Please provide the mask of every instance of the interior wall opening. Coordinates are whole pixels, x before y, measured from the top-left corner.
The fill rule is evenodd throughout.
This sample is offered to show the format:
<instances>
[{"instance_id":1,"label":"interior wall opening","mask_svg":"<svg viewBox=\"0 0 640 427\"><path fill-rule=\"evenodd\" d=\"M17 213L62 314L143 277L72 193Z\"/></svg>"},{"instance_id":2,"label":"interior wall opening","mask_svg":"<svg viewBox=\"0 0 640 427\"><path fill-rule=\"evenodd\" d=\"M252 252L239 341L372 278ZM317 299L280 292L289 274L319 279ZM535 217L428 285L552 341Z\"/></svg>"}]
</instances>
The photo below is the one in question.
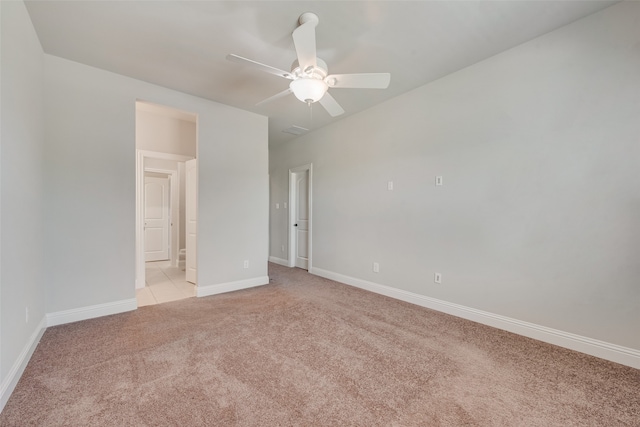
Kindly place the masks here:
<instances>
[{"instance_id":1,"label":"interior wall opening","mask_svg":"<svg viewBox=\"0 0 640 427\"><path fill-rule=\"evenodd\" d=\"M197 179L196 167L197 139L197 115L161 105L140 101L136 101L136 285L136 295L139 307L183 299L196 295L197 272L195 262Z\"/></svg>"},{"instance_id":2,"label":"interior wall opening","mask_svg":"<svg viewBox=\"0 0 640 427\"><path fill-rule=\"evenodd\" d=\"M295 168L289 170L289 267L295 267L310 271L312 267L312 165L309 164Z\"/></svg>"}]
</instances>

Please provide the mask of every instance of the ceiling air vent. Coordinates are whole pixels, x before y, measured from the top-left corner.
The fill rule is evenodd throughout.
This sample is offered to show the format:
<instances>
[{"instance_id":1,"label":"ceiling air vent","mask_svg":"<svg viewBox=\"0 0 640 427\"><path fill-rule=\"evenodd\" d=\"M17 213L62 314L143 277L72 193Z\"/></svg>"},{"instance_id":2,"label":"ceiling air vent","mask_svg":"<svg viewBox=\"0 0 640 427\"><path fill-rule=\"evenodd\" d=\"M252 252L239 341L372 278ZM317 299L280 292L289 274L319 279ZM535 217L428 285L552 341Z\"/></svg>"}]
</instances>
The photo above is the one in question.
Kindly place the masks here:
<instances>
[{"instance_id":1,"label":"ceiling air vent","mask_svg":"<svg viewBox=\"0 0 640 427\"><path fill-rule=\"evenodd\" d=\"M295 135L300 135L304 133L308 132L309 129L308 129L294 125L290 127L283 130L283 132Z\"/></svg>"}]
</instances>

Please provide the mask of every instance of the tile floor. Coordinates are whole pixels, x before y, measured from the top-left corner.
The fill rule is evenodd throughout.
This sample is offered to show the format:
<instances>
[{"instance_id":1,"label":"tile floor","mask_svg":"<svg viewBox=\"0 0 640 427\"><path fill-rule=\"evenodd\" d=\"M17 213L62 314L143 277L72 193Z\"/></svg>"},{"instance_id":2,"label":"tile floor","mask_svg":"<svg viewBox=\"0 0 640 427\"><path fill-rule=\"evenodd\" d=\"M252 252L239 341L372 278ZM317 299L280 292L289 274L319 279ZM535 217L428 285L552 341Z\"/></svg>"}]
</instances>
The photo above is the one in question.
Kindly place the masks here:
<instances>
[{"instance_id":1,"label":"tile floor","mask_svg":"<svg viewBox=\"0 0 640 427\"><path fill-rule=\"evenodd\" d=\"M151 305L193 297L196 295L194 284L185 281L185 272L178 268L171 266L170 261L146 262L146 287L136 290L136 296L139 307L149 305Z\"/></svg>"}]
</instances>

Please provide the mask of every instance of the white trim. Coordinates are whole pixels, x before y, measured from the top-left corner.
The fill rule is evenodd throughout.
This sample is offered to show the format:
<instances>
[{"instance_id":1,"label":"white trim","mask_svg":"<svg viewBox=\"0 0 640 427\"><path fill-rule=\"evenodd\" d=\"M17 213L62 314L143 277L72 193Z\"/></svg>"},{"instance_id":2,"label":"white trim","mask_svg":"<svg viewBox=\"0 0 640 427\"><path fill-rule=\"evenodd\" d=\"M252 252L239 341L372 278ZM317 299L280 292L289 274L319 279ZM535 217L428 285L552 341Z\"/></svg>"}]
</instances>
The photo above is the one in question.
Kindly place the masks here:
<instances>
[{"instance_id":1,"label":"white trim","mask_svg":"<svg viewBox=\"0 0 640 427\"><path fill-rule=\"evenodd\" d=\"M311 272L312 266L312 238L313 218L312 190L313 184L312 173L313 165L310 163L302 166L289 169L289 218L288 222L289 244L289 254L288 267L295 267L296 256L295 252L297 247L296 240L296 233L293 232L293 221L295 220L296 212L297 198L295 194L295 174L301 172L308 171L308 208L309 212L308 233L308 261L307 270Z\"/></svg>"},{"instance_id":2,"label":"white trim","mask_svg":"<svg viewBox=\"0 0 640 427\"><path fill-rule=\"evenodd\" d=\"M113 302L84 307L46 314L47 326L54 326L78 321L100 317L135 310L137 309L137 299L134 298Z\"/></svg>"},{"instance_id":3,"label":"white trim","mask_svg":"<svg viewBox=\"0 0 640 427\"><path fill-rule=\"evenodd\" d=\"M184 249L186 254L186 247L184 248L180 247L181 233L186 233L186 212L185 214L185 218L180 217L180 198L185 199L182 207L186 208L186 193L186 189L185 185L186 183L182 180L186 181L186 171L185 162L177 162L177 172L178 176L177 193L178 194L177 199L178 211L177 216L178 220L178 230L176 242L177 253L176 258L176 263L175 267L178 268L179 266L179 258L180 250ZM185 263L186 261L186 255L185 256ZM183 191L182 187L185 187Z\"/></svg>"},{"instance_id":4,"label":"white trim","mask_svg":"<svg viewBox=\"0 0 640 427\"><path fill-rule=\"evenodd\" d=\"M270 262L284 266L289 267L289 261L278 257L273 256L269 256L269 262Z\"/></svg>"},{"instance_id":5,"label":"white trim","mask_svg":"<svg viewBox=\"0 0 640 427\"><path fill-rule=\"evenodd\" d=\"M184 199L185 203L184 207L185 213L185 280L192 283L197 286L198 282L198 267L199 263L198 258L199 253L198 246L199 244L198 239L199 221L200 217L199 212L199 201L198 197L199 179L200 168L199 167L199 160L197 158L184 162L185 174L185 195ZM195 174L195 179L191 175L192 169ZM189 237L191 233L194 237ZM193 233L190 232L193 227Z\"/></svg>"},{"instance_id":6,"label":"white trim","mask_svg":"<svg viewBox=\"0 0 640 427\"><path fill-rule=\"evenodd\" d=\"M448 302L387 286L347 276L318 268L313 268L310 273L359 288L424 307L501 329L552 344L639 369L640 369L640 350L629 348L539 325Z\"/></svg>"},{"instance_id":7,"label":"white trim","mask_svg":"<svg viewBox=\"0 0 640 427\"><path fill-rule=\"evenodd\" d=\"M136 152L140 154L144 157L146 157L167 160L180 161L184 162L185 161L194 159L196 157L192 156L182 155L169 153L146 150L137 149Z\"/></svg>"},{"instance_id":8,"label":"white trim","mask_svg":"<svg viewBox=\"0 0 640 427\"><path fill-rule=\"evenodd\" d=\"M135 251L135 266L136 270L135 279L135 288L138 289L145 287L144 248L144 189L144 155L140 150L136 150L136 221L135 226L136 230Z\"/></svg>"},{"instance_id":9,"label":"white trim","mask_svg":"<svg viewBox=\"0 0 640 427\"><path fill-rule=\"evenodd\" d=\"M177 161L182 162L193 159L195 157L136 149L136 223L136 238L135 242L136 252L135 262L136 266L135 277L135 288L138 289L145 287L145 272L144 249L144 200L142 196L144 193L144 158L152 158Z\"/></svg>"},{"instance_id":10,"label":"white trim","mask_svg":"<svg viewBox=\"0 0 640 427\"><path fill-rule=\"evenodd\" d=\"M3 409L15 388L26 367L42 336L46 329L46 317L43 317L13 365L4 380L0 385L0 413Z\"/></svg>"},{"instance_id":11,"label":"white trim","mask_svg":"<svg viewBox=\"0 0 640 427\"><path fill-rule=\"evenodd\" d=\"M269 276L263 276L250 279L212 285L202 286L196 286L196 297L202 297L224 293L265 285L269 283Z\"/></svg>"}]
</instances>

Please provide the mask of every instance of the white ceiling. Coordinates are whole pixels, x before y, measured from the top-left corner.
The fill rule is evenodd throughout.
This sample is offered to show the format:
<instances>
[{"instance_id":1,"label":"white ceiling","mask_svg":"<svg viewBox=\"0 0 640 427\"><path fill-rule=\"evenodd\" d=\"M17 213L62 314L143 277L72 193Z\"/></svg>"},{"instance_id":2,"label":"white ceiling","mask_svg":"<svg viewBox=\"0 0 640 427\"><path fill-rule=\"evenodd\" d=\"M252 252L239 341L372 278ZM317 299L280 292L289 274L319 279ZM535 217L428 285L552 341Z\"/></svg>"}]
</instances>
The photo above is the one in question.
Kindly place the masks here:
<instances>
[{"instance_id":1,"label":"white ceiling","mask_svg":"<svg viewBox=\"0 0 640 427\"><path fill-rule=\"evenodd\" d=\"M296 137L281 131L293 125L315 129L355 113L494 55L608 6L616 1L573 0L547 1L65 1L50 0L46 1L27 1L27 7L45 52L51 54L250 111L269 116L269 141L271 146ZM332 89L331 93L347 112L342 116L332 119L321 106L314 104L311 114L308 107L292 95L258 107L256 103L287 88L288 80L228 61L225 55L232 53L288 71L296 56L290 33L296 28L299 15L306 11L314 11L320 19L316 32L318 56L327 62L330 73L391 72L391 84L387 90Z\"/></svg>"}]
</instances>

